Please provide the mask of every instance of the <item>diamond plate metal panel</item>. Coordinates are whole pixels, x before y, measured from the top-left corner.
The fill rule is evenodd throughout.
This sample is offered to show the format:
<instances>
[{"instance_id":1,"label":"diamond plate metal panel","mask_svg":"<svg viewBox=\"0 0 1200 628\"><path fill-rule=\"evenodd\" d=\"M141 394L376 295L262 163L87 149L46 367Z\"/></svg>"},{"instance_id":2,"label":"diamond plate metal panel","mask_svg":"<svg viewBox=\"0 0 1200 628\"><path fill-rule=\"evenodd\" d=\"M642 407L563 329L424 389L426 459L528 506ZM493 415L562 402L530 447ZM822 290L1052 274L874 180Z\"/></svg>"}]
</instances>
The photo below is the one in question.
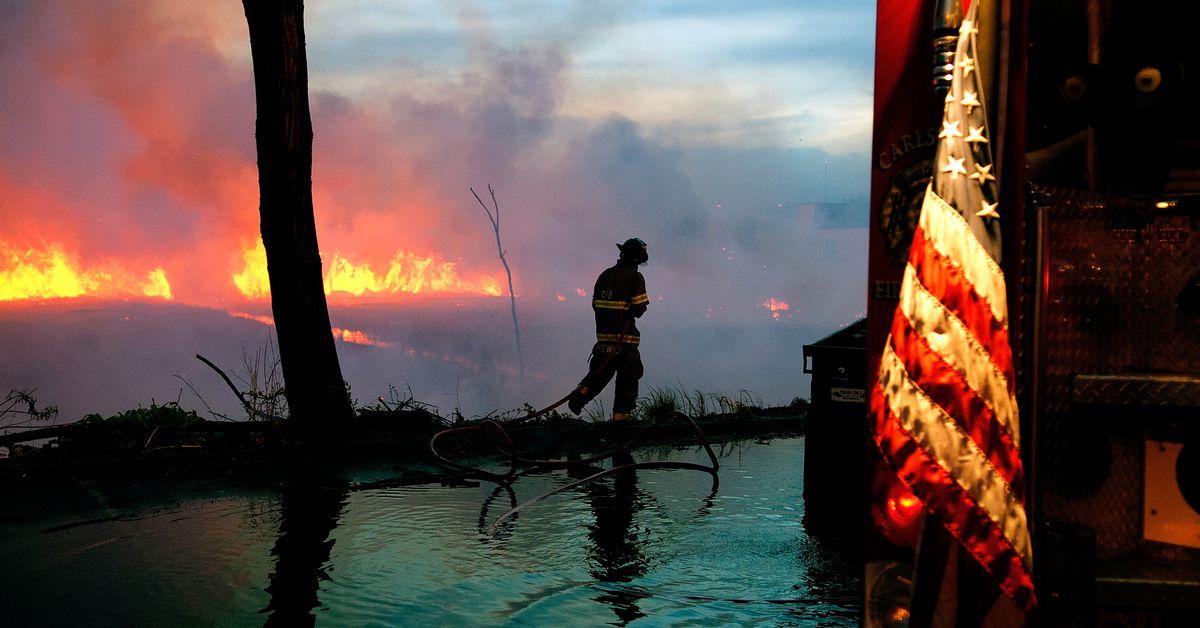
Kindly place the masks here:
<instances>
[{"instance_id":1,"label":"diamond plate metal panel","mask_svg":"<svg viewBox=\"0 0 1200 628\"><path fill-rule=\"evenodd\" d=\"M1090 404L1159 406L1168 407L1200 407L1200 378L1174 375L1077 375L1073 382L1072 399L1075 403Z\"/></svg>"},{"instance_id":2,"label":"diamond plate metal panel","mask_svg":"<svg viewBox=\"0 0 1200 628\"><path fill-rule=\"evenodd\" d=\"M1085 525L1095 530L1099 560L1186 559L1196 566L1200 553L1145 541L1141 539L1143 431L1154 418L1154 406L1196 403L1200 398L1200 322L1180 305L1181 293L1200 272L1200 215L1180 211L1178 207L1158 208L1154 199L1102 197L1081 192L1039 187L1031 195L1042 225L1042 253L1037 390L1038 407L1034 408L1036 477L1041 498L1041 513L1046 519ZM1130 405L1138 408L1114 417L1101 415L1091 403Z\"/></svg>"}]
</instances>

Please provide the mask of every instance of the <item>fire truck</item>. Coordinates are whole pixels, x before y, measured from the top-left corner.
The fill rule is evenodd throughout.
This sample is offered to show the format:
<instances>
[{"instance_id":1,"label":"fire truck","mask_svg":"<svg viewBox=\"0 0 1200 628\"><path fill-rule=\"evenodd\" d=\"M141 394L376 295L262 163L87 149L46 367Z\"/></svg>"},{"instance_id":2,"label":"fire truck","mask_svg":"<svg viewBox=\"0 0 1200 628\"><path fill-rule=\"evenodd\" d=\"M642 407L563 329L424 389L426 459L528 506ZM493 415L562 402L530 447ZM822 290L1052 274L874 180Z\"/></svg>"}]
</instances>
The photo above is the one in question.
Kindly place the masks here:
<instances>
[{"instance_id":1,"label":"fire truck","mask_svg":"<svg viewBox=\"0 0 1200 628\"><path fill-rule=\"evenodd\" d=\"M978 2L978 69L983 80L1004 218L1001 268L1005 274L1020 420L1038 621L1046 625L1194 625L1200 615L1200 114L1200 47L1195 42L1200 3L1117 0L973 0ZM859 347L820 342L806 349L814 355L814 406L836 407L853 422L866 415L862 399L823 399L834 391L870 389L897 302L907 251L932 169L942 98L935 90L967 0L878 0L877 13L868 315ZM840 450L824 449L830 459L864 459L860 495L842 493L845 509L864 522L866 624L902 624L913 577L921 510L878 456L863 420L860 430L841 430ZM826 355L866 360L857 382L834 382ZM813 485L805 492L830 504L838 498ZM858 413L845 414L846 401L857 402ZM814 436L832 430L814 425Z\"/></svg>"}]
</instances>

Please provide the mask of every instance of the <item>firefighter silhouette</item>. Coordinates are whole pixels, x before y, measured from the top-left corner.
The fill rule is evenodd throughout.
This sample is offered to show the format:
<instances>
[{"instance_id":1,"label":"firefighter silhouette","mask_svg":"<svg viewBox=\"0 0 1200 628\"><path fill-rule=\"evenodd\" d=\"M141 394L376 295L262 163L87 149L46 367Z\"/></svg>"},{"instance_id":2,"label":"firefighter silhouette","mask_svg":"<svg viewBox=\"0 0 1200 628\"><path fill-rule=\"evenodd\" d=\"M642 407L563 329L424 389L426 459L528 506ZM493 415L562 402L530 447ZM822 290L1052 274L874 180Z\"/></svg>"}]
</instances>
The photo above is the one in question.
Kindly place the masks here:
<instances>
[{"instance_id":1,"label":"firefighter silhouette","mask_svg":"<svg viewBox=\"0 0 1200 628\"><path fill-rule=\"evenodd\" d=\"M628 419L638 396L638 382L644 371L639 352L640 333L634 321L645 313L649 302L644 278L637 268L648 261L647 244L639 238L631 238L618 246L620 253L617 263L601 273L594 286L592 306L595 314L597 341L593 348L589 361L589 372L571 396L567 406L576 415L616 376L613 412L613 421Z\"/></svg>"}]
</instances>

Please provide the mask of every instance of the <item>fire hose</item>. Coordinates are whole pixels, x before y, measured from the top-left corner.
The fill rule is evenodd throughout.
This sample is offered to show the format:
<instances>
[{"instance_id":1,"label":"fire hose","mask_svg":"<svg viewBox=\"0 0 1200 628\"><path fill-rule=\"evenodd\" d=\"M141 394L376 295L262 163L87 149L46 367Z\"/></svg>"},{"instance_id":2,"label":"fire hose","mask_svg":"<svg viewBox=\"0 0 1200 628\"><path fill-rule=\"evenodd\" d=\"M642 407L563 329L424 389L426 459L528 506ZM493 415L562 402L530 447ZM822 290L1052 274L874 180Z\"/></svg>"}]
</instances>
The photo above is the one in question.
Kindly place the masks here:
<instances>
[{"instance_id":1,"label":"fire hose","mask_svg":"<svg viewBox=\"0 0 1200 628\"><path fill-rule=\"evenodd\" d=\"M675 410L659 417L651 424L644 427L632 438L612 449L587 458L568 460L544 460L527 458L519 454L504 425L517 425L545 415L567 402L580 389L576 388L553 404L515 419L504 421L487 418L474 425L448 428L434 434L429 443L431 453L439 463L477 478L493 482L502 487L509 486L518 477L540 470L564 468L591 464L609 458L634 446L648 435L650 430L668 419L681 418L689 424L709 458L711 466L690 462L656 461L632 463L615 466L570 483L523 503L515 505L495 520L486 530L489 537L499 524L527 506L557 494L617 473L639 469L686 469L706 472L713 476L715 492L718 481L719 462L702 431L692 418ZM436 447L439 440L449 435L477 433L489 433L497 438L492 441L493 449L507 458L508 470L503 473L497 473L462 463L443 456ZM606 368L616 356L611 352L596 370ZM631 318L620 333L622 337L628 329Z\"/></svg>"},{"instance_id":2,"label":"fire hose","mask_svg":"<svg viewBox=\"0 0 1200 628\"><path fill-rule=\"evenodd\" d=\"M673 411L658 418L632 438L616 447L591 457L570 460L541 460L525 458L517 453L511 438L500 422L488 418L476 425L448 429L437 433L430 439L430 449L435 458L444 465L465 472L470 476L494 482L501 486L509 486L519 477L536 471L585 465L601 461L633 447L647 435L651 429L668 419L680 418L686 421L696 434L710 461L710 465L689 462L667 461L638 462L615 466L570 483L523 503L514 506L497 518L486 530L490 536L499 524L526 507L554 495L617 473L639 469L685 469L701 471L714 475L714 486L718 481L719 461L699 426L689 417L677 411ZM504 473L496 473L454 461L442 455L437 448L437 442L442 438L452 434L484 431L485 429L499 436L505 447L493 442L495 449L508 458L508 470Z\"/></svg>"}]
</instances>

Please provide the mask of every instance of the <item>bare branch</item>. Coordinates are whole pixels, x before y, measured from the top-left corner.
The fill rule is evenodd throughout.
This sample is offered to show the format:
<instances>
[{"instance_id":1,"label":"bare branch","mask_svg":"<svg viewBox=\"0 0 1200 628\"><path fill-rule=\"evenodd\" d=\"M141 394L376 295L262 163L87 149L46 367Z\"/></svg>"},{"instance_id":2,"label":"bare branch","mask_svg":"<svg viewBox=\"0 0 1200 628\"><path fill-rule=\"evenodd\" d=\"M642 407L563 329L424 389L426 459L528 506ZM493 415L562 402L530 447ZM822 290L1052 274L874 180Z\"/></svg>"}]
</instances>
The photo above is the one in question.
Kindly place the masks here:
<instances>
[{"instance_id":1,"label":"bare branch","mask_svg":"<svg viewBox=\"0 0 1200 628\"><path fill-rule=\"evenodd\" d=\"M210 361L197 353L195 357L214 370L225 382L242 404L249 417L260 416L269 420L278 421L282 421L282 418L271 416L256 409L246 398L246 394L238 390L232 381L225 372Z\"/></svg>"},{"instance_id":2,"label":"bare branch","mask_svg":"<svg viewBox=\"0 0 1200 628\"><path fill-rule=\"evenodd\" d=\"M221 418L227 421L232 421L232 419L222 414L215 412L194 386L187 379L176 373L175 377L181 381L190 389L206 408L209 414L215 417Z\"/></svg>"},{"instance_id":3,"label":"bare branch","mask_svg":"<svg viewBox=\"0 0 1200 628\"><path fill-rule=\"evenodd\" d=\"M498 233L500 226L500 209L495 194L494 190L491 184L489 182L488 188L495 210L495 217L496 215L495 226Z\"/></svg>"},{"instance_id":4,"label":"bare branch","mask_svg":"<svg viewBox=\"0 0 1200 628\"><path fill-rule=\"evenodd\" d=\"M521 383L524 385L525 379L525 369L515 299L515 292L513 286L512 272L506 258L506 249L502 246L500 227L500 207L493 187L489 182L488 189L493 204L494 214L482 200L473 188L469 188L472 194L488 216L493 228L499 257L507 276L517 355Z\"/></svg>"},{"instance_id":5,"label":"bare branch","mask_svg":"<svg viewBox=\"0 0 1200 628\"><path fill-rule=\"evenodd\" d=\"M491 211L482 200L472 187L469 189L480 205L484 210L488 217L490 222L493 226L494 230L498 230L498 222L497 218L494 218Z\"/></svg>"}]
</instances>

